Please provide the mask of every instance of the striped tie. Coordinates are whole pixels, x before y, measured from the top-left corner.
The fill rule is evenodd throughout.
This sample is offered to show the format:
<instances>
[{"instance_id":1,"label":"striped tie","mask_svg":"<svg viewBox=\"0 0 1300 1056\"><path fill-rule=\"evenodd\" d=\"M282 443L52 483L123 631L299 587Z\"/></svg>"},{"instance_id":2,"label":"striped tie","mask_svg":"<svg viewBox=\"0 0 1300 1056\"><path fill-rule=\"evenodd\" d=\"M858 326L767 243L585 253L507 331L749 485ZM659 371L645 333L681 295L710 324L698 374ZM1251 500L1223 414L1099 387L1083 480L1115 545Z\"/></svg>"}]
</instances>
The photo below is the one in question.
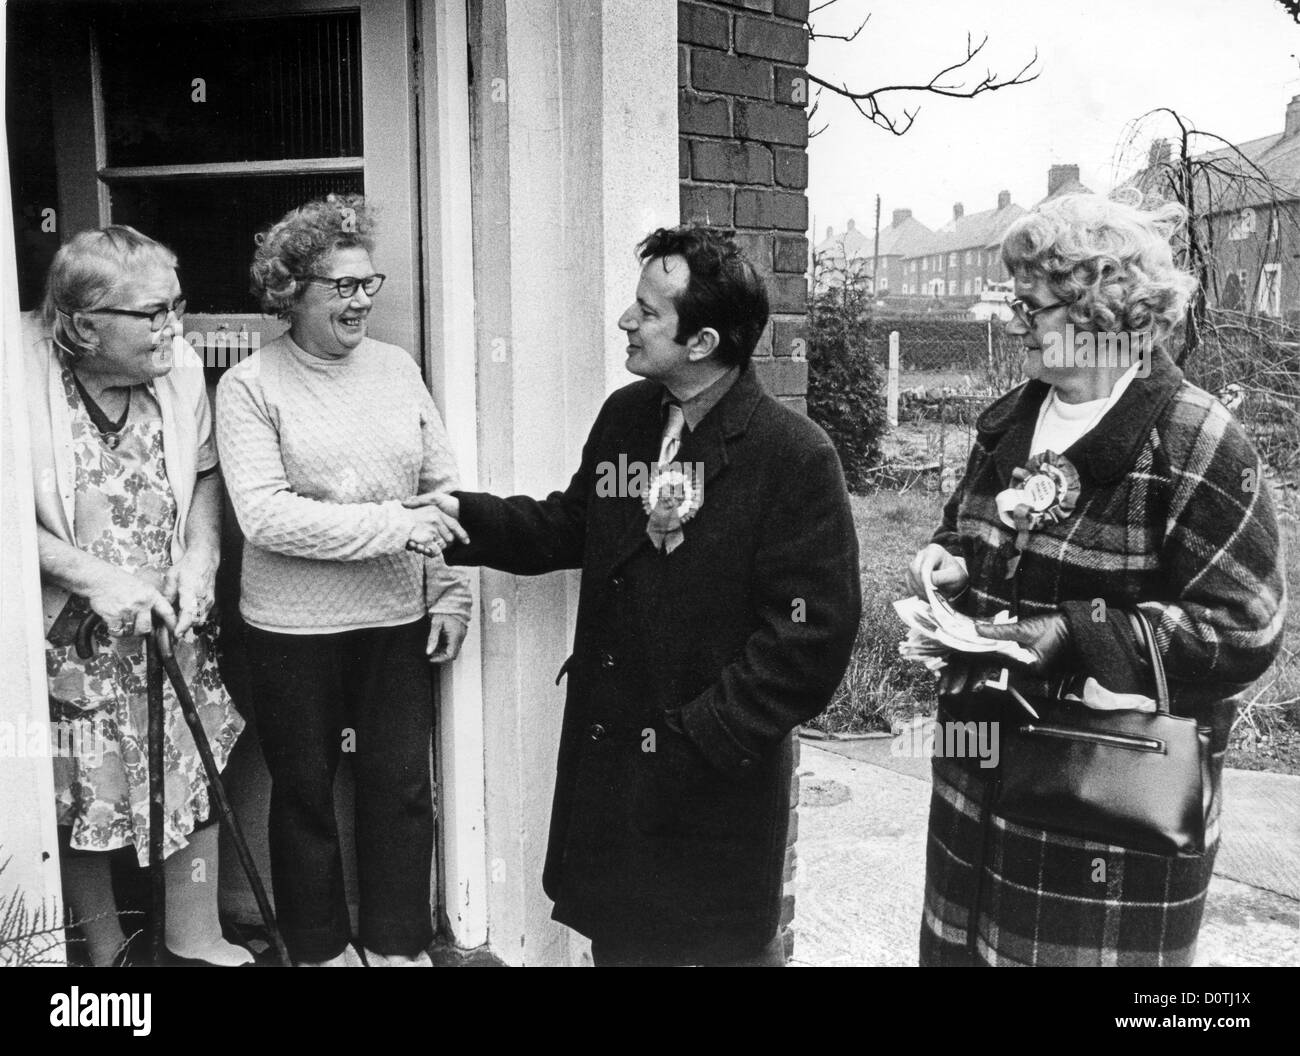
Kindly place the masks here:
<instances>
[{"instance_id":1,"label":"striped tie","mask_svg":"<svg viewBox=\"0 0 1300 1056\"><path fill-rule=\"evenodd\" d=\"M662 467L674 461L678 451L685 422L684 413L680 404L674 402L667 404L667 419L663 435L658 463Z\"/></svg>"}]
</instances>

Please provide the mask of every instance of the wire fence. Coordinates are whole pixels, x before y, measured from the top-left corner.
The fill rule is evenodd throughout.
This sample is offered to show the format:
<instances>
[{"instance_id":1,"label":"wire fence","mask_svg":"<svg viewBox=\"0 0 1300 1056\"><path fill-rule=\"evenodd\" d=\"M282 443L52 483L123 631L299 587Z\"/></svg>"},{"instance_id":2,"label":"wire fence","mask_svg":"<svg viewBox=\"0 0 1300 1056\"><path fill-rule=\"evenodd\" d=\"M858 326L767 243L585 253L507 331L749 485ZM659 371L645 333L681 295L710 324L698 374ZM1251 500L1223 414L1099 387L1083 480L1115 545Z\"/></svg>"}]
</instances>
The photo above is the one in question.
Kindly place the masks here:
<instances>
[{"instance_id":1,"label":"wire fence","mask_svg":"<svg viewBox=\"0 0 1300 1056\"><path fill-rule=\"evenodd\" d=\"M1184 357L1183 368L1189 380L1219 398L1244 426L1266 463L1278 472L1293 474L1300 469L1300 327L1257 314L1211 308L1202 327L1200 345ZM1021 340L1007 333L1005 322L995 320L876 319L871 322L870 354L887 367L890 331L899 332L900 392L899 421L936 421L963 424L973 421L988 404L1023 381Z\"/></svg>"}]
</instances>

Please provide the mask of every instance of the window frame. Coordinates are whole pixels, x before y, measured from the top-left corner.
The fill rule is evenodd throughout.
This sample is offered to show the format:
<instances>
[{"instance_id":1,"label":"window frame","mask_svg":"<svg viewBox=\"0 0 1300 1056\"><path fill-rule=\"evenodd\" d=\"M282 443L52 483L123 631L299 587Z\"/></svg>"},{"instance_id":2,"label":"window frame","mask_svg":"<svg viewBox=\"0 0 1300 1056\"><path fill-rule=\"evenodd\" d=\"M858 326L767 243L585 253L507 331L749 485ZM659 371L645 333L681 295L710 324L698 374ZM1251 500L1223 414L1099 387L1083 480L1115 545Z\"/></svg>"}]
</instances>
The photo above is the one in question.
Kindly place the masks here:
<instances>
[{"instance_id":1,"label":"window frame","mask_svg":"<svg viewBox=\"0 0 1300 1056\"><path fill-rule=\"evenodd\" d=\"M385 220L375 255L378 268L390 276L384 290L384 311L377 313L370 332L377 339L396 344L420 361L422 300L418 278L415 105L409 49L412 29L406 0L273 0L225 0L196 10L181 7L156 11L156 21L167 23L242 21L262 17L358 12L361 22L362 155L358 156L146 166L108 166L100 36L93 16L78 35L85 49L71 49L69 75L54 98L56 147L61 230L67 233L113 223L113 188L144 181L360 172L368 200L376 203ZM283 321L252 311L226 313L192 313L185 319L186 334L250 333L259 347L288 329ZM368 100L402 100L396 105L368 105ZM395 49L408 61L393 62Z\"/></svg>"},{"instance_id":2,"label":"window frame","mask_svg":"<svg viewBox=\"0 0 1300 1056\"><path fill-rule=\"evenodd\" d=\"M1272 317L1281 317L1281 263L1266 263L1261 267L1256 298L1256 308L1259 313Z\"/></svg>"}]
</instances>

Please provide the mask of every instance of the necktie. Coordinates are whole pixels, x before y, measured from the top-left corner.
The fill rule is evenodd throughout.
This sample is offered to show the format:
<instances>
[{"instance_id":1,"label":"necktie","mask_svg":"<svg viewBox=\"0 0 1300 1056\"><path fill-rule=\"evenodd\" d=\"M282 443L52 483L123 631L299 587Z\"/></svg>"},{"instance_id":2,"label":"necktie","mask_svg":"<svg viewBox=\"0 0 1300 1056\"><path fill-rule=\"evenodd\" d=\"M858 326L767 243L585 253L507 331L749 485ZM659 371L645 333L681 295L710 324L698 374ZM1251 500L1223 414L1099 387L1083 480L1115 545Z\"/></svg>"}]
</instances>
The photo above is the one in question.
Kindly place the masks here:
<instances>
[{"instance_id":1,"label":"necktie","mask_svg":"<svg viewBox=\"0 0 1300 1056\"><path fill-rule=\"evenodd\" d=\"M662 439L658 463L660 467L671 463L676 457L678 451L685 422L684 413L680 404L673 402L667 405L667 419Z\"/></svg>"},{"instance_id":2,"label":"necktie","mask_svg":"<svg viewBox=\"0 0 1300 1056\"><path fill-rule=\"evenodd\" d=\"M654 504L646 507L650 511L646 531L656 549L670 553L680 544L683 538L679 519L669 510L659 505L656 498L651 500ZM682 406L675 402L667 404L667 416L660 449L657 470L661 472L674 461L677 455L685 422Z\"/></svg>"}]
</instances>

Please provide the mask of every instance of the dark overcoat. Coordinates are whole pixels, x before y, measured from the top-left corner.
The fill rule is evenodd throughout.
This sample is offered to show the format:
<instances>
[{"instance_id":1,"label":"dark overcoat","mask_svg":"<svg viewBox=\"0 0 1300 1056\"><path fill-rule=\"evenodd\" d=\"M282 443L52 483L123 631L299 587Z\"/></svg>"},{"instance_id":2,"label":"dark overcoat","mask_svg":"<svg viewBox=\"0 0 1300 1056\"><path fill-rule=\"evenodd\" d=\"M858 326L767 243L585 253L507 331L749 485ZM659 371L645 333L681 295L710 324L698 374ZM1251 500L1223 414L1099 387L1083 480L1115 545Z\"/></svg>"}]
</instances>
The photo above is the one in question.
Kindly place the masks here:
<instances>
[{"instance_id":1,"label":"dark overcoat","mask_svg":"<svg viewBox=\"0 0 1300 1056\"><path fill-rule=\"evenodd\" d=\"M841 468L832 444L818 426L765 393L749 367L679 447L678 461L704 465L703 502L673 553L656 551L647 535L635 468L654 464L661 444L663 386L642 380L613 393L602 407L568 488L543 500L459 492L461 520L472 542L446 551L449 564L483 564L522 576L575 567L583 571L573 653L564 665L568 681L544 881L557 920L589 935L644 942L676 959L701 959L763 945L778 929L790 799L793 728L826 708L847 666L860 617L857 541Z\"/></svg>"}]
</instances>

